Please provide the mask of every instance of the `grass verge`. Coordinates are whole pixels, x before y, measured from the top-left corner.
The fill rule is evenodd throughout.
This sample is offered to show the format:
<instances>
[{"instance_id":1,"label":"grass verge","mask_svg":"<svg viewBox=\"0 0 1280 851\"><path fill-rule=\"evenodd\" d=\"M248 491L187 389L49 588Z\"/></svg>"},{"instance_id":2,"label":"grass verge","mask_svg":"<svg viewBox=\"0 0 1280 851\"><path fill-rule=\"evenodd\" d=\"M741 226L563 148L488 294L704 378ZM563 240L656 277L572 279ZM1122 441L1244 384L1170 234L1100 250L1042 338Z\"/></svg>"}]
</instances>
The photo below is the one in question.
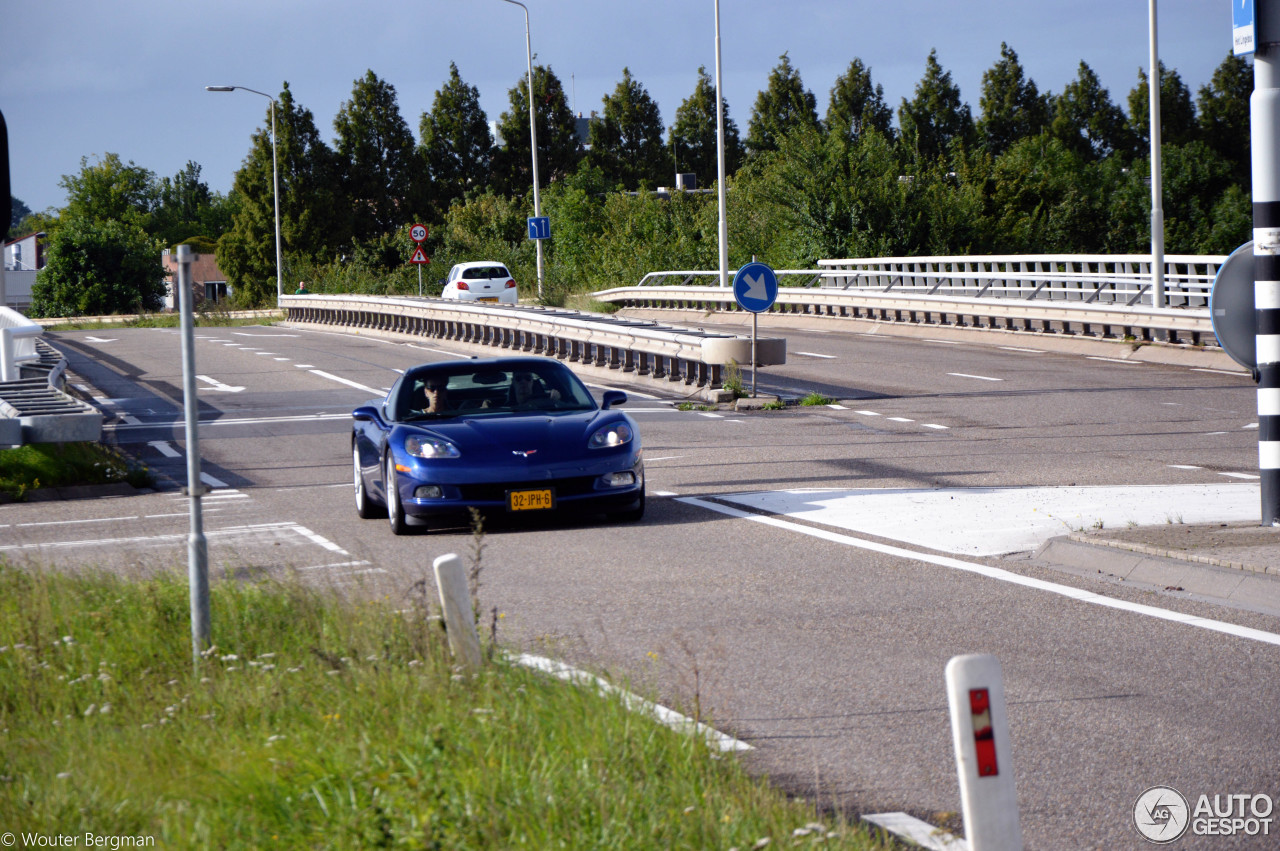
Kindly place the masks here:
<instances>
[{"instance_id":1,"label":"grass verge","mask_svg":"<svg viewBox=\"0 0 1280 851\"><path fill-rule=\"evenodd\" d=\"M396 611L384 600L356 602L294 582L215 583L212 594L214 650L193 666L185 578L172 575L132 582L109 574L23 571L0 564L0 708L0 828L22 836L152 837L155 847L236 849L465 848L699 849L805 845L860 849L889 847L855 826L827 817L750 776L735 759L711 752L702 740L677 733L627 710L621 701L551 680L497 658L471 679L455 675L440 627L424 606Z\"/></svg>"},{"instance_id":2,"label":"grass verge","mask_svg":"<svg viewBox=\"0 0 1280 851\"><path fill-rule=\"evenodd\" d=\"M11 449L0 450L0 493L12 499L21 501L34 489L127 482L135 487L151 487L154 483L152 475L146 467L137 465L115 450L97 443L81 442L60 444L33 444Z\"/></svg>"}]
</instances>

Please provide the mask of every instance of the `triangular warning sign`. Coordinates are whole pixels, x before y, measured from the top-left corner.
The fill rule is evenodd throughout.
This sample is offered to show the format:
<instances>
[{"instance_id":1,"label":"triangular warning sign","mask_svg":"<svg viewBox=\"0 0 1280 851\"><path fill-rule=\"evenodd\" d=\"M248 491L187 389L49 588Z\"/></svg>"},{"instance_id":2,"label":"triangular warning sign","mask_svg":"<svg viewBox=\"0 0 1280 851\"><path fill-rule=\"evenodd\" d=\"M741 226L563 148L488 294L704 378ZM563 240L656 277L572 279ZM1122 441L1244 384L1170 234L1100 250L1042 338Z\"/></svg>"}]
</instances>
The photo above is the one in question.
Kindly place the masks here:
<instances>
[{"instance_id":1,"label":"triangular warning sign","mask_svg":"<svg viewBox=\"0 0 1280 851\"><path fill-rule=\"evenodd\" d=\"M427 256L426 256L422 246L418 245L415 249L414 253L411 258L410 262L418 264L431 262Z\"/></svg>"}]
</instances>

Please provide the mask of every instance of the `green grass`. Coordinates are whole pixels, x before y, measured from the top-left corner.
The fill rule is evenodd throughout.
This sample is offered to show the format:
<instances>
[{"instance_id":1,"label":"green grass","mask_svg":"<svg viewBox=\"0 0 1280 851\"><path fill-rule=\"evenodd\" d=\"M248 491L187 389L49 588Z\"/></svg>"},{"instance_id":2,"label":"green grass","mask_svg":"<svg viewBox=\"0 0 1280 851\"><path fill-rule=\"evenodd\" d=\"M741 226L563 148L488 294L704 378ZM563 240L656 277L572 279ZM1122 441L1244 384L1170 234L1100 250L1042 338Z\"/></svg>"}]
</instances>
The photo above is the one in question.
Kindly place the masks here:
<instances>
[{"instance_id":1,"label":"green grass","mask_svg":"<svg viewBox=\"0 0 1280 851\"><path fill-rule=\"evenodd\" d=\"M136 487L148 487L154 482L147 468L135 464L113 449L94 443L81 442L61 444L33 444L13 449L0 450L0 493L21 501L33 489L126 482Z\"/></svg>"},{"instance_id":2,"label":"green grass","mask_svg":"<svg viewBox=\"0 0 1280 851\"><path fill-rule=\"evenodd\" d=\"M861 829L786 797L698 739L674 731L626 709L624 703L493 658L471 679L455 674L441 629L422 606L396 612L386 600L355 602L292 581L258 583L216 582L211 595L213 650L196 666L192 659L185 577L169 576L133 581L106 574L19 570L0 562L0 758L0 827L18 834L154 837L155 847L238 849L464 848L679 849L789 847L805 829L804 844L860 849L887 847Z\"/></svg>"},{"instance_id":3,"label":"green grass","mask_svg":"<svg viewBox=\"0 0 1280 851\"><path fill-rule=\"evenodd\" d=\"M798 401L800 406L824 406L834 404L835 400L815 391L814 390Z\"/></svg>"}]
</instances>

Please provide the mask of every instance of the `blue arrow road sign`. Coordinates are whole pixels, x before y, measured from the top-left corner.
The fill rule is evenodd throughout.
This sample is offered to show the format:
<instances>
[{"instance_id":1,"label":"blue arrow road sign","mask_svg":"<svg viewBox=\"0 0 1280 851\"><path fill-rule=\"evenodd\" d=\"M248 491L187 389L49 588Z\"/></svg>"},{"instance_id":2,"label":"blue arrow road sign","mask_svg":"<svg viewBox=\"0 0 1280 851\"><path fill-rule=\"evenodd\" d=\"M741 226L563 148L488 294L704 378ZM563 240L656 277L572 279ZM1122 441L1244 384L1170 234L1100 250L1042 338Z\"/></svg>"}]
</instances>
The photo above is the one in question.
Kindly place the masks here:
<instances>
[{"instance_id":1,"label":"blue arrow road sign","mask_svg":"<svg viewBox=\"0 0 1280 851\"><path fill-rule=\"evenodd\" d=\"M735 275L733 284L735 299L741 308L750 312L757 313L768 311L776 300L778 292L778 281L773 269L762 263L754 262L742 266Z\"/></svg>"},{"instance_id":2,"label":"blue arrow road sign","mask_svg":"<svg viewBox=\"0 0 1280 851\"><path fill-rule=\"evenodd\" d=\"M528 238L532 240L538 240L549 239L551 235L549 221L549 217L543 216L527 217L528 233Z\"/></svg>"}]
</instances>

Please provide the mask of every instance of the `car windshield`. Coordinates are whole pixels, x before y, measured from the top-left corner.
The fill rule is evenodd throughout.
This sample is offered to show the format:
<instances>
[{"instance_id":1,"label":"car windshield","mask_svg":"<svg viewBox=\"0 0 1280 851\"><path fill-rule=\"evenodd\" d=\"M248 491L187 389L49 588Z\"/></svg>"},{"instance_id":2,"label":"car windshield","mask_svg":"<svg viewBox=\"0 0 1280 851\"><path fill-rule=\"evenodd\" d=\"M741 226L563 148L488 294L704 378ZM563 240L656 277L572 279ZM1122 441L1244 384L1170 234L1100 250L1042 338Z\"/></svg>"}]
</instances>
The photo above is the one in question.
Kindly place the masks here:
<instances>
[{"instance_id":1,"label":"car windshield","mask_svg":"<svg viewBox=\"0 0 1280 851\"><path fill-rule=\"evenodd\" d=\"M477 267L463 271L461 277L465 279L474 280L481 280L503 278L507 278L511 277L505 267L501 266L486 266L482 267Z\"/></svg>"},{"instance_id":2,"label":"car windshield","mask_svg":"<svg viewBox=\"0 0 1280 851\"><path fill-rule=\"evenodd\" d=\"M485 365L462 364L425 368L407 373L393 391L392 408L397 421L540 412L555 412L593 410L597 406L589 392L573 373L555 361L545 363Z\"/></svg>"}]
</instances>

